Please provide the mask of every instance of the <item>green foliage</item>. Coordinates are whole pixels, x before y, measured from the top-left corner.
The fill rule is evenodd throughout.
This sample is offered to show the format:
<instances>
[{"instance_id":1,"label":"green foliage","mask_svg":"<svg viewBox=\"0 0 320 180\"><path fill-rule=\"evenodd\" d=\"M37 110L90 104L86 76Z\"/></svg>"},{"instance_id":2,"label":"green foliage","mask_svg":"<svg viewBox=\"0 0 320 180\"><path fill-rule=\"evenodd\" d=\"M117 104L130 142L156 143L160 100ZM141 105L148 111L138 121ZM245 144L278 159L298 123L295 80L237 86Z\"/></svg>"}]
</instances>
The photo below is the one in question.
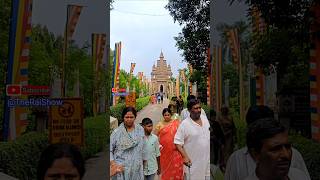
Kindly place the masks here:
<instances>
[{"instance_id":1,"label":"green foliage","mask_svg":"<svg viewBox=\"0 0 320 180\"><path fill-rule=\"evenodd\" d=\"M230 97L236 97L239 92L239 78L238 73L235 66L232 64L224 64L223 69L222 75L223 77L223 82L226 82L224 81L229 80L229 83Z\"/></svg>"},{"instance_id":2,"label":"green foliage","mask_svg":"<svg viewBox=\"0 0 320 180\"><path fill-rule=\"evenodd\" d=\"M1 142L0 145L0 171L17 178L22 179L36 179L36 175L38 163L41 153L48 145L48 133L42 133L30 132L18 138L14 141L10 142ZM100 152L106 148L108 141L106 128L106 119L105 115L101 115L94 118L87 118L84 120L85 138L85 145L80 149L85 159L92 157L96 153Z\"/></svg>"},{"instance_id":3,"label":"green foliage","mask_svg":"<svg viewBox=\"0 0 320 180\"><path fill-rule=\"evenodd\" d=\"M122 121L122 120L121 116L122 112L125 107L125 103L120 103L118 104L110 107L110 112L111 116L117 119L118 119L119 125ZM138 98L136 101L136 110L139 111L141 110L149 104L150 96L146 96L148 97Z\"/></svg>"},{"instance_id":4,"label":"green foliage","mask_svg":"<svg viewBox=\"0 0 320 180\"><path fill-rule=\"evenodd\" d=\"M0 3L0 28L1 26L0 35L0 85L0 133L2 132L3 118L4 105L5 87L5 83L8 55L9 32L10 22L11 6L11 1L7 0L1 0Z\"/></svg>"},{"instance_id":5,"label":"green foliage","mask_svg":"<svg viewBox=\"0 0 320 180\"><path fill-rule=\"evenodd\" d=\"M85 146L81 149L83 155L85 159L87 159L91 157L95 154L102 151L106 150L106 147L108 143L109 137L108 139L106 127L107 125L106 120L106 116L105 114L101 114L94 118L93 117L87 118L86 118L84 122L85 130Z\"/></svg>"},{"instance_id":6,"label":"green foliage","mask_svg":"<svg viewBox=\"0 0 320 180\"><path fill-rule=\"evenodd\" d=\"M139 111L143 109L145 107L150 103L150 96L148 96L141 98L137 99L136 103L137 101L136 107L137 111Z\"/></svg>"},{"instance_id":7,"label":"green foliage","mask_svg":"<svg viewBox=\"0 0 320 180\"><path fill-rule=\"evenodd\" d=\"M300 135L295 134L291 134L289 138L289 140L292 144L301 154L302 155L305 162L310 175L312 180L320 180L320 169L319 165L320 161L320 144L313 141L305 138Z\"/></svg>"},{"instance_id":8,"label":"green foliage","mask_svg":"<svg viewBox=\"0 0 320 180\"><path fill-rule=\"evenodd\" d=\"M47 134L41 133L37 133L33 132L24 135L20 137L15 141L6 143L6 142L0 143L0 160L1 162L0 167L0 171L17 178L22 179L35 179L36 177L37 167L41 152L48 146L48 141Z\"/></svg>"},{"instance_id":9,"label":"green foliage","mask_svg":"<svg viewBox=\"0 0 320 180\"><path fill-rule=\"evenodd\" d=\"M125 103L121 103L117 104L113 106L110 107L110 116L114 117L114 118L118 119L118 121L122 119L121 116L122 112L125 107Z\"/></svg>"},{"instance_id":10,"label":"green foliage","mask_svg":"<svg viewBox=\"0 0 320 180\"><path fill-rule=\"evenodd\" d=\"M209 46L210 18L210 9L209 7L210 1L184 0L169 0L169 1L166 7L169 10L170 14L174 19L174 21L178 21L180 25L183 25L182 31L175 39L177 43L176 44L179 50L183 51L184 60L190 64L191 64L193 68L199 70L207 68L206 63L206 51Z\"/></svg>"},{"instance_id":11,"label":"green foliage","mask_svg":"<svg viewBox=\"0 0 320 180\"><path fill-rule=\"evenodd\" d=\"M128 85L129 82L130 84L130 91L132 91L135 87L135 91L138 98L143 91L144 96L145 95L147 94L147 90L146 86L142 83L140 85L140 81L137 76L132 75L131 80L130 82L130 74L124 70L122 68L120 71L119 82L120 82L119 86L120 88L124 88L126 89Z\"/></svg>"}]
</instances>

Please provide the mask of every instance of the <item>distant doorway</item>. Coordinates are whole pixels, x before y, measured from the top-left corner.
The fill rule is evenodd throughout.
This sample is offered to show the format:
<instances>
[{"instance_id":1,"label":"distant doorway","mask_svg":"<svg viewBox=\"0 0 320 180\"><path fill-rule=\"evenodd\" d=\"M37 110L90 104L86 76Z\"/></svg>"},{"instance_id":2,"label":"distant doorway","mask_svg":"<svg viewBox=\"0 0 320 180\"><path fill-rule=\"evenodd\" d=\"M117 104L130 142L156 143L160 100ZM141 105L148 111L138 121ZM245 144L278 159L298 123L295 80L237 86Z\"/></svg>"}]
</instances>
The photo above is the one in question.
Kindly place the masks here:
<instances>
[{"instance_id":1,"label":"distant doorway","mask_svg":"<svg viewBox=\"0 0 320 180\"><path fill-rule=\"evenodd\" d=\"M163 85L161 85L160 88L160 92L164 93L163 92Z\"/></svg>"}]
</instances>

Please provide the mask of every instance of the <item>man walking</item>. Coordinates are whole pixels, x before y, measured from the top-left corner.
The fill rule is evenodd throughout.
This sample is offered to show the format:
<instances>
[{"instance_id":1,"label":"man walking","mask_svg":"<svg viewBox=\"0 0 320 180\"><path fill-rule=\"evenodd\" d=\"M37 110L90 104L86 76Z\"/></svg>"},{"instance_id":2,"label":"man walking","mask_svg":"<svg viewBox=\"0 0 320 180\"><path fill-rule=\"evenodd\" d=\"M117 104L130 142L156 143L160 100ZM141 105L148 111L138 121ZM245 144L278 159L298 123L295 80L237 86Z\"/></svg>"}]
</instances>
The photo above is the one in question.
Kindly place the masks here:
<instances>
[{"instance_id":1,"label":"man walking","mask_svg":"<svg viewBox=\"0 0 320 180\"><path fill-rule=\"evenodd\" d=\"M193 99L188 102L187 106L190 113L190 116L185 119L180 125L174 138L174 143L179 151L183 157L185 166L184 168L185 176L193 180L210 180L210 130L209 132L210 125L208 120L205 116L201 115L201 108L199 100Z\"/></svg>"}]
</instances>

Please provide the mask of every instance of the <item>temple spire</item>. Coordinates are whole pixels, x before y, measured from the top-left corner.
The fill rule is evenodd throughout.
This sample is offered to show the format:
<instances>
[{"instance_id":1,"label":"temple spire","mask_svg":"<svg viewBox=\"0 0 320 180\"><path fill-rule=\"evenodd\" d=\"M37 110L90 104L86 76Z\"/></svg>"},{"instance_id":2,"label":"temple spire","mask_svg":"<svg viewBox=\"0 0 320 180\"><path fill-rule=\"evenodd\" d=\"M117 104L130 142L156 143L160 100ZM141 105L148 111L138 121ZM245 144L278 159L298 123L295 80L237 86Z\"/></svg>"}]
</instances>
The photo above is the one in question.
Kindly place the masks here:
<instances>
[{"instance_id":1,"label":"temple spire","mask_svg":"<svg viewBox=\"0 0 320 180\"><path fill-rule=\"evenodd\" d=\"M161 48L160 58L164 58L163 53Z\"/></svg>"}]
</instances>

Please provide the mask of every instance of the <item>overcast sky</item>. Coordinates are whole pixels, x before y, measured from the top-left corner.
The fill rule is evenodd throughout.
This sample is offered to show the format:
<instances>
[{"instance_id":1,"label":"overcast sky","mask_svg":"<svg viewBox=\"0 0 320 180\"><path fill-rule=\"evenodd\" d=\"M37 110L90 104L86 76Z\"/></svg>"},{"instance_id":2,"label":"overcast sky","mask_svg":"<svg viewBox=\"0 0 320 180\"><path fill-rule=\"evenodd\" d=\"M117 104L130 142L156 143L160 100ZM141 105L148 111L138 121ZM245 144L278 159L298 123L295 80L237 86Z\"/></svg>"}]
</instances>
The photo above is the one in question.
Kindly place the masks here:
<instances>
[{"instance_id":1,"label":"overcast sky","mask_svg":"<svg viewBox=\"0 0 320 180\"><path fill-rule=\"evenodd\" d=\"M179 24L175 23L169 13L164 7L169 2L166 0L115 0L113 5L115 9L110 12L110 46L113 50L115 42L122 41L122 51L121 68L129 72L131 62L136 62L136 67L134 73L136 74L140 71L145 72L145 75L150 76L152 66L159 57L161 49L167 61L171 66L175 77L178 73L177 69L186 67L186 63L182 61L183 58L175 45L174 37L182 30ZM32 20L33 24L42 24L47 26L50 31L57 35L61 35L64 30L66 18L66 8L67 4L76 4L85 6L82 12L73 37L77 44L81 46L86 41L90 42L91 32L102 33L106 33L106 17L107 9L105 0L33 0L33 13ZM221 22L232 23L241 19L246 21L246 11L247 7L243 4L235 3L230 7L226 0L219 0L215 2L215 9L214 13L215 19L215 25ZM218 42L218 37L215 35L215 41Z\"/></svg>"},{"instance_id":2,"label":"overcast sky","mask_svg":"<svg viewBox=\"0 0 320 180\"><path fill-rule=\"evenodd\" d=\"M163 7L169 2L166 0L139 0L141 1L116 0L114 4L114 10L111 11L110 20L111 18L110 31L110 45L114 47L115 42L122 41L121 68L129 72L131 62L135 62L136 66L134 72L135 75L140 71L144 72L149 79L152 68L152 66L159 58L161 50L162 50L167 63L171 65L172 71L175 77L178 73L178 69L187 67L186 63L182 62L183 58L180 54L181 54L175 46L176 42L174 38L181 31L181 27L176 23L174 23L173 19L169 14L169 12Z\"/></svg>"}]
</instances>

